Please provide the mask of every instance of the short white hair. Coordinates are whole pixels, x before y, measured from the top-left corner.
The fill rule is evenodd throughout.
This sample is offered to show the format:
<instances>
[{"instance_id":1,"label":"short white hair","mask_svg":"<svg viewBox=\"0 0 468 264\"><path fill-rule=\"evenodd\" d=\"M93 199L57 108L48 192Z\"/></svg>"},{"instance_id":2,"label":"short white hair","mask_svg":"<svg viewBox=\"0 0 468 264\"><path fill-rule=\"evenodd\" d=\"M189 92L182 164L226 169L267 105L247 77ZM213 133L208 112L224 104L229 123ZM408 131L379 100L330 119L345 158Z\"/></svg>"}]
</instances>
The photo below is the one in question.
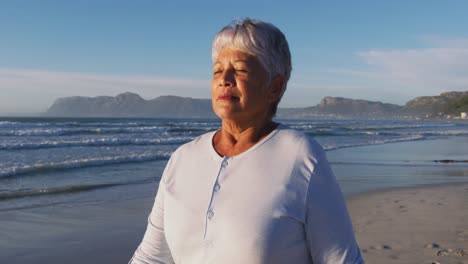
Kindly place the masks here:
<instances>
[{"instance_id":1,"label":"short white hair","mask_svg":"<svg viewBox=\"0 0 468 264\"><path fill-rule=\"evenodd\" d=\"M286 89L287 83L290 77L292 68L291 61L291 56L288 43L283 33L276 27L270 23L265 22L258 20L246 18L241 20L235 20L221 30L214 38L212 46L212 56L213 64L216 60L222 48L226 47L242 51L254 55L260 62L269 75L270 81L278 75L284 77L283 94Z\"/></svg>"}]
</instances>

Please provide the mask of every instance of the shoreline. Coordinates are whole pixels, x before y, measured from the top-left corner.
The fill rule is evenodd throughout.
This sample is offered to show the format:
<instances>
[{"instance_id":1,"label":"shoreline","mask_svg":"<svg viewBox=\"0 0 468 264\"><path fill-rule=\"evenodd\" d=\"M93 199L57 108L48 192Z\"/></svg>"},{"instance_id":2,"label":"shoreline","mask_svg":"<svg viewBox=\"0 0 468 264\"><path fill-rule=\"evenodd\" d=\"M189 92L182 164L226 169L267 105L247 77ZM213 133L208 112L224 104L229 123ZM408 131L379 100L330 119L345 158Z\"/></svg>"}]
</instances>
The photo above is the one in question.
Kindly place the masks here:
<instances>
[{"instance_id":1,"label":"shoreline","mask_svg":"<svg viewBox=\"0 0 468 264\"><path fill-rule=\"evenodd\" d=\"M374 195L381 195L392 192L409 191L420 189L425 189L429 190L434 189L446 187L452 187L462 185L468 185L468 180L462 180L458 182L431 183L422 183L424 184L419 183L414 185L404 186L399 186L383 187L376 189L370 190L366 190L359 192L355 192L344 194L345 199L347 203L355 200Z\"/></svg>"}]
</instances>

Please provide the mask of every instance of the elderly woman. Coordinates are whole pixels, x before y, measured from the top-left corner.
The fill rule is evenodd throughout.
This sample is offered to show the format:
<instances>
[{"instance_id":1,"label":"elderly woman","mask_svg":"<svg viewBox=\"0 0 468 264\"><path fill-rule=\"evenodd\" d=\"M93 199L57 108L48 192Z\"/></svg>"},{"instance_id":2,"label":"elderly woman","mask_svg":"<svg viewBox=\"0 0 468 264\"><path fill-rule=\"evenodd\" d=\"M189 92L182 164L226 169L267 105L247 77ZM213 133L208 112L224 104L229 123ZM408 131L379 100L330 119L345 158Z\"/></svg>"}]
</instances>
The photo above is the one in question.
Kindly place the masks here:
<instances>
[{"instance_id":1,"label":"elderly woman","mask_svg":"<svg viewBox=\"0 0 468 264\"><path fill-rule=\"evenodd\" d=\"M222 120L221 130L205 134L178 148L171 157L163 174L145 234L130 263L233 263L237 264L274 263L363 263L343 197L323 150L317 142L304 134L272 121L278 104L285 90L291 71L291 60L287 42L281 31L271 24L256 20L246 19L231 24L221 30L215 37L212 48L213 72L211 89L213 110Z\"/></svg>"}]
</instances>

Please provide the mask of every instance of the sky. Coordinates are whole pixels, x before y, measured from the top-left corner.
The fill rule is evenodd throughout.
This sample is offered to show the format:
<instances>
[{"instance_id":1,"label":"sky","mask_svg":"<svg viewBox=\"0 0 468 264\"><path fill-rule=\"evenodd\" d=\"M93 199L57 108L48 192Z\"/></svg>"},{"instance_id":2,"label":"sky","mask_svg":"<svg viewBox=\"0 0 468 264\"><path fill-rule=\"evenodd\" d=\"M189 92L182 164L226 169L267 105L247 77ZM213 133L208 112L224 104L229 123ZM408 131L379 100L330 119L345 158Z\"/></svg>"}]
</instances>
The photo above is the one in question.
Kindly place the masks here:
<instances>
[{"instance_id":1,"label":"sky","mask_svg":"<svg viewBox=\"0 0 468 264\"><path fill-rule=\"evenodd\" d=\"M48 1L2 0L0 4L0 115L42 113L59 97L72 96L114 96L124 92L135 92L147 100L163 95L173 95L197 98L210 98L211 60L211 43L214 36L220 29L234 20L249 17L266 21L276 25L285 35L291 48L293 71L280 107L302 107L315 105L326 95L393 103L402 105L417 96L437 95L445 91L468 91L468 1L374 1L252 1L185 1L94 1Z\"/></svg>"}]
</instances>

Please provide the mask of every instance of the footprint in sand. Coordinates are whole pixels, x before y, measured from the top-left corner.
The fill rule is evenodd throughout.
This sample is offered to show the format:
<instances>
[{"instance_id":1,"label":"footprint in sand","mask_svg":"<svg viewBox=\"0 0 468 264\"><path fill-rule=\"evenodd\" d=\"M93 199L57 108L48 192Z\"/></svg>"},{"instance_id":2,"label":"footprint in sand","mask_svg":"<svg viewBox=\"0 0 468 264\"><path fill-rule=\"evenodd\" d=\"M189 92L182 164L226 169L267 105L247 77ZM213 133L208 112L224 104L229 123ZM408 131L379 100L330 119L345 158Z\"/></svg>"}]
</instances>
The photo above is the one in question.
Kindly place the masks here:
<instances>
[{"instance_id":1,"label":"footprint in sand","mask_svg":"<svg viewBox=\"0 0 468 264\"><path fill-rule=\"evenodd\" d=\"M376 246L371 246L370 249L375 250L388 250L393 249L388 245L378 245Z\"/></svg>"},{"instance_id":2,"label":"footprint in sand","mask_svg":"<svg viewBox=\"0 0 468 264\"><path fill-rule=\"evenodd\" d=\"M436 252L436 255L439 256L447 256L449 255L449 251L446 249L442 249L444 250L440 250Z\"/></svg>"},{"instance_id":3,"label":"footprint in sand","mask_svg":"<svg viewBox=\"0 0 468 264\"><path fill-rule=\"evenodd\" d=\"M456 249L452 249L448 248L450 249L445 249L437 251L436 255L439 256L447 256L451 254L460 257L464 257L468 256L468 253L462 249L460 248Z\"/></svg>"},{"instance_id":4,"label":"footprint in sand","mask_svg":"<svg viewBox=\"0 0 468 264\"><path fill-rule=\"evenodd\" d=\"M436 243L430 243L428 244L427 244L423 247L428 248L440 248L440 245Z\"/></svg>"},{"instance_id":5,"label":"footprint in sand","mask_svg":"<svg viewBox=\"0 0 468 264\"><path fill-rule=\"evenodd\" d=\"M406 206L402 205L399 206L400 212L402 212L403 213L409 211L405 208L408 208Z\"/></svg>"},{"instance_id":6,"label":"footprint in sand","mask_svg":"<svg viewBox=\"0 0 468 264\"><path fill-rule=\"evenodd\" d=\"M465 257L468 256L468 253L462 249L457 249L454 254L457 256L461 257Z\"/></svg>"}]
</instances>

